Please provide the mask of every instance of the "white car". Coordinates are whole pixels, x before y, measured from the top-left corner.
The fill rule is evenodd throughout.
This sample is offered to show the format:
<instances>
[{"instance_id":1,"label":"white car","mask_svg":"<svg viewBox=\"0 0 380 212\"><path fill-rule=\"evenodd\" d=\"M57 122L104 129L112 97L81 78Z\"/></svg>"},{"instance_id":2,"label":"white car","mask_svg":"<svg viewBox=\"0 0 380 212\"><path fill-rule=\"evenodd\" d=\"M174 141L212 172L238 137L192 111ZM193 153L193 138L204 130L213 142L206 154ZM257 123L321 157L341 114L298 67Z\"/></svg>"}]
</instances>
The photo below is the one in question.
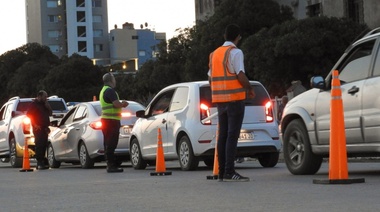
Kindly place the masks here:
<instances>
[{"instance_id":1,"label":"white car","mask_svg":"<svg viewBox=\"0 0 380 212\"><path fill-rule=\"evenodd\" d=\"M200 81L196 82L191 82L175 84L162 89L153 99L147 107L145 111L137 111L136 116L140 117L136 122L132 130L132 134L130 140L130 151L131 163L135 169L145 169L148 164L155 165L157 142L157 133L159 127L161 130L163 147L165 160L176 160L178 159L182 170L193 170L197 168L200 160L203 160L207 166L212 166L214 161L216 131L218 119L216 116L204 123L202 121L216 113L217 109L211 102L211 91L208 81ZM256 157L263 167L272 167L277 164L281 147L281 143L279 139L278 125L274 118L271 100L266 90L262 84L256 81L250 81L256 93L256 98L246 101L245 115L238 144L237 153L237 157Z\"/></svg>"},{"instance_id":2,"label":"white car","mask_svg":"<svg viewBox=\"0 0 380 212\"><path fill-rule=\"evenodd\" d=\"M104 160L104 156L103 135L101 129L101 106L99 101L91 101L77 104L65 115L55 130L52 131L49 135L49 143L47 153L49 166L53 168L59 168L62 162L72 163L76 164L78 163L84 168L92 168L95 162L102 161ZM128 107L122 109L122 115L120 132L119 137L119 142L115 152L119 165L124 161L129 160L129 136L134 123L137 119L135 115L136 111L145 109L143 105L133 101L128 101Z\"/></svg>"}]
</instances>

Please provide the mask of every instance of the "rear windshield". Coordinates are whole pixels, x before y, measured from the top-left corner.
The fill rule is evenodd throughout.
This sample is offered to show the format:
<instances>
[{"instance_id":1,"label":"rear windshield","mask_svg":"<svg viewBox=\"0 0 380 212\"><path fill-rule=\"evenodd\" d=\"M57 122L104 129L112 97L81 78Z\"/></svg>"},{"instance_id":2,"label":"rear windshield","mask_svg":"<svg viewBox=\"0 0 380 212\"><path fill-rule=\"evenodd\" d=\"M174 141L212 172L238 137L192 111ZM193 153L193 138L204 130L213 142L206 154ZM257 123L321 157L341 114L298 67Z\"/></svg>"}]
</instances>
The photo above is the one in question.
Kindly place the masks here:
<instances>
[{"instance_id":1,"label":"rear windshield","mask_svg":"<svg viewBox=\"0 0 380 212\"><path fill-rule=\"evenodd\" d=\"M49 103L53 111L65 111L67 110L65 104L61 101L49 101ZM17 106L16 111L19 111L25 113L28 109L31 102L19 102Z\"/></svg>"},{"instance_id":2,"label":"rear windshield","mask_svg":"<svg viewBox=\"0 0 380 212\"><path fill-rule=\"evenodd\" d=\"M264 87L260 85L252 85L254 89L255 95L256 96L252 99L246 99L245 101L245 105L248 106L262 106L266 104L270 99ZM209 86L205 86L207 87L200 87L200 99L201 103L204 103L208 105L212 105L212 107L216 107L216 104L212 104L211 95L211 90Z\"/></svg>"}]
</instances>

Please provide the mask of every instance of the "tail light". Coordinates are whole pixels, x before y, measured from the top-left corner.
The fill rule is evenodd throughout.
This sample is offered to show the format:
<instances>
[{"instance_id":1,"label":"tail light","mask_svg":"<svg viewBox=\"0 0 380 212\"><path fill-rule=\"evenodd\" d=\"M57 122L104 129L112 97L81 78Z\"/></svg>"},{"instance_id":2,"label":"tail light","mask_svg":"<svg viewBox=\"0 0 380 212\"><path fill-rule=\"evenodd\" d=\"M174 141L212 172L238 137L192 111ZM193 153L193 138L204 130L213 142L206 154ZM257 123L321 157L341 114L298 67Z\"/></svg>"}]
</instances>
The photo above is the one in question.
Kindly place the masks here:
<instances>
[{"instance_id":1,"label":"tail light","mask_svg":"<svg viewBox=\"0 0 380 212\"><path fill-rule=\"evenodd\" d=\"M201 102L200 109L200 119L202 120L210 116L210 112L209 108L206 104L202 103ZM211 125L211 120L209 120L205 122L204 125Z\"/></svg>"},{"instance_id":2,"label":"tail light","mask_svg":"<svg viewBox=\"0 0 380 212\"><path fill-rule=\"evenodd\" d=\"M100 121L93 121L95 122L91 122L89 126L95 130L101 130L102 128L102 122Z\"/></svg>"},{"instance_id":3,"label":"tail light","mask_svg":"<svg viewBox=\"0 0 380 212\"><path fill-rule=\"evenodd\" d=\"M130 117L133 115L129 112L122 112L121 115L123 118Z\"/></svg>"},{"instance_id":4,"label":"tail light","mask_svg":"<svg viewBox=\"0 0 380 212\"><path fill-rule=\"evenodd\" d=\"M25 134L30 134L32 132L32 128L31 121L29 117L25 117L22 122L22 127L24 135Z\"/></svg>"},{"instance_id":5,"label":"tail light","mask_svg":"<svg viewBox=\"0 0 380 212\"><path fill-rule=\"evenodd\" d=\"M274 120L273 112L272 103L273 102L269 101L265 104L266 123L267 122L273 122Z\"/></svg>"}]
</instances>

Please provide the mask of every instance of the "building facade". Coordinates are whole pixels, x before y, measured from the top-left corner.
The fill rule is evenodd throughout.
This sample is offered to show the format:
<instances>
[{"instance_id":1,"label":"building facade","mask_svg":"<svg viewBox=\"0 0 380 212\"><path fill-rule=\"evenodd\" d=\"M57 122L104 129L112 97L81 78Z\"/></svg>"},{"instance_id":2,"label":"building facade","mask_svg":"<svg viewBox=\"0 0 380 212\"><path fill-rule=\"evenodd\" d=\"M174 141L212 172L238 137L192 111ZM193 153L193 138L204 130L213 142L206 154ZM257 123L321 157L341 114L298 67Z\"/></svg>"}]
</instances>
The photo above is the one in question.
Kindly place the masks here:
<instances>
[{"instance_id":1,"label":"building facade","mask_svg":"<svg viewBox=\"0 0 380 212\"><path fill-rule=\"evenodd\" d=\"M322 16L343 18L347 18L359 23L363 23L367 24L369 28L373 28L380 27L380 7L379 0L273 0L282 5L287 5L292 9L294 17L297 19L302 19L310 17L318 16ZM195 0L196 20L204 20L209 17L214 13L216 7L220 5L221 0Z\"/></svg>"},{"instance_id":2,"label":"building facade","mask_svg":"<svg viewBox=\"0 0 380 212\"><path fill-rule=\"evenodd\" d=\"M27 43L36 42L48 46L53 53L60 57L67 55L70 56L75 53L93 59L98 65L109 64L109 44L108 27L107 0L26 0L27 37Z\"/></svg>"},{"instance_id":3,"label":"building facade","mask_svg":"<svg viewBox=\"0 0 380 212\"><path fill-rule=\"evenodd\" d=\"M147 61L156 58L158 52L157 45L161 42L166 40L166 33L158 33L147 28L135 29L133 24L127 22L123 24L121 29L116 26L110 32L110 56L111 64L121 63L126 64L125 68L129 71L136 71ZM131 66L135 66L132 69Z\"/></svg>"}]
</instances>

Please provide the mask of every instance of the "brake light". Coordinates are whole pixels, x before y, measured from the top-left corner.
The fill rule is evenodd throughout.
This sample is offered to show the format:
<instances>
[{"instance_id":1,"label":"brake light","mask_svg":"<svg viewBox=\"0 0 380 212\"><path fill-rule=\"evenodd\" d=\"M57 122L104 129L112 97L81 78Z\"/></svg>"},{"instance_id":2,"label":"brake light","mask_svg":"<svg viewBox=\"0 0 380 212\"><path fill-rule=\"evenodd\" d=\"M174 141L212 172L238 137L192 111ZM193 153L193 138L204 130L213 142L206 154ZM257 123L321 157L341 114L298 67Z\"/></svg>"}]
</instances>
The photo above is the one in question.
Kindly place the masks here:
<instances>
[{"instance_id":1,"label":"brake light","mask_svg":"<svg viewBox=\"0 0 380 212\"><path fill-rule=\"evenodd\" d=\"M265 104L266 123L267 122L273 122L274 120L273 112L272 103L273 102L269 101Z\"/></svg>"},{"instance_id":2,"label":"brake light","mask_svg":"<svg viewBox=\"0 0 380 212\"><path fill-rule=\"evenodd\" d=\"M206 104L202 103L201 102L200 109L200 119L202 120L210 116L210 113L209 108ZM203 123L205 125L211 125L211 120L209 120Z\"/></svg>"},{"instance_id":3,"label":"brake light","mask_svg":"<svg viewBox=\"0 0 380 212\"><path fill-rule=\"evenodd\" d=\"M95 130L101 130L102 128L102 122L100 121L93 121L95 122L91 122L89 126Z\"/></svg>"},{"instance_id":4,"label":"brake light","mask_svg":"<svg viewBox=\"0 0 380 212\"><path fill-rule=\"evenodd\" d=\"M25 117L22 122L22 127L24 135L25 134L30 134L32 131L31 119L29 117Z\"/></svg>"}]
</instances>

